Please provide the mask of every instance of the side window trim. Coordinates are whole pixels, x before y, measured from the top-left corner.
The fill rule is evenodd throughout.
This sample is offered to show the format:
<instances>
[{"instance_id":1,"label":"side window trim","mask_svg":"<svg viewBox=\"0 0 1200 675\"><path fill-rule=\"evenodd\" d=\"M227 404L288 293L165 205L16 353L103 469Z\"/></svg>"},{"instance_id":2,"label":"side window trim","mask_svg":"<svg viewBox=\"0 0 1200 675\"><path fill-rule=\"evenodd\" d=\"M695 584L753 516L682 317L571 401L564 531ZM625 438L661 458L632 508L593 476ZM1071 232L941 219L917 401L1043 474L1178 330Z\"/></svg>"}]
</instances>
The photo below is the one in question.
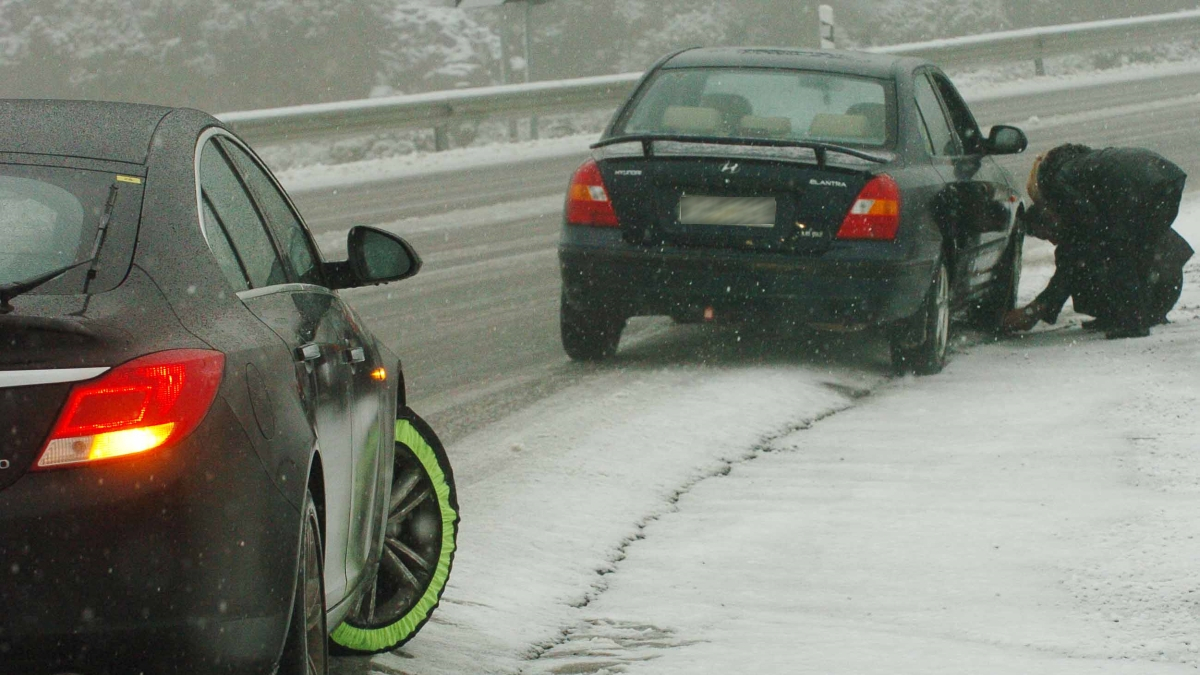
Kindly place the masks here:
<instances>
[{"instance_id":1,"label":"side window trim","mask_svg":"<svg viewBox=\"0 0 1200 675\"><path fill-rule=\"evenodd\" d=\"M220 216L212 205L210 198L204 192L203 188L201 188L202 196L202 203L205 208L204 213L211 213L213 219L221 230L220 235L224 237L231 252L246 283L247 288L251 288L252 286L246 264L237 248L232 245L233 240ZM201 219L202 224L205 220L202 212ZM210 247L211 250L211 242L208 242Z\"/></svg>"},{"instance_id":2,"label":"side window trim","mask_svg":"<svg viewBox=\"0 0 1200 675\"><path fill-rule=\"evenodd\" d=\"M959 124L970 124L971 128L975 133L976 143L981 134L974 116L962 100L960 96L956 96L957 101L951 102L949 92L957 94L947 76L937 70L929 69L927 73L936 94L941 101L952 130L959 143L960 151L965 154L969 151L975 153L974 149L967 148L967 140L960 131ZM959 115L954 114L952 108L957 108L968 118L959 120Z\"/></svg>"},{"instance_id":3,"label":"side window trim","mask_svg":"<svg viewBox=\"0 0 1200 675\"><path fill-rule=\"evenodd\" d=\"M244 178L216 138L233 138L220 127L210 127L200 134L194 154L194 178L197 194L197 213L202 235L211 249L212 245L203 217L205 203L208 199L204 193L201 174L201 160L204 147L210 142L233 174L245 193L263 226L267 239L275 253L276 258L284 268L285 275L290 278L279 284L271 284L267 286L256 286L250 282L251 289L273 287L292 283L291 279L295 278L295 273L291 268L290 262L281 254L279 245L264 216L255 196L247 186ZM245 276L249 279L249 274L239 252L229 239L233 251ZM222 231L229 236L222 223Z\"/></svg>"},{"instance_id":4,"label":"side window trim","mask_svg":"<svg viewBox=\"0 0 1200 675\"><path fill-rule=\"evenodd\" d=\"M940 110L949 129L956 151L949 156L960 156L965 153L965 149L964 143L954 123L952 116L946 103L944 100L936 79L934 78L932 69L927 68L923 74L931 89L940 108Z\"/></svg>"},{"instance_id":5,"label":"side window trim","mask_svg":"<svg viewBox=\"0 0 1200 675\"><path fill-rule=\"evenodd\" d=\"M269 181L283 201L291 215L300 226L300 230L315 265L315 272L323 285L327 285L322 272L322 258L319 250L312 239L305 222L286 191L282 187L272 173L265 168L255 153L233 136L226 134L216 134L217 145L250 196L255 208L266 225L270 237L293 282L300 282L300 272L294 268L289 252L284 250L267 211L262 205L263 197L247 179L237 161L232 156L224 144L229 143L244 152L254 165Z\"/></svg>"},{"instance_id":6,"label":"side window trim","mask_svg":"<svg viewBox=\"0 0 1200 675\"><path fill-rule=\"evenodd\" d=\"M916 72L914 76L914 84L918 89L922 80L933 95L936 108L931 114L940 114L942 117L941 121L949 133L954 152L946 152L945 148L938 149L934 140L935 135L929 127L929 122L926 116L926 111L922 109L919 96L915 94L917 110L926 124L926 131L929 137L929 143L934 146L933 156L937 157L958 156L962 155L962 143L951 121L947 110L936 85L930 76L931 68L925 67Z\"/></svg>"}]
</instances>

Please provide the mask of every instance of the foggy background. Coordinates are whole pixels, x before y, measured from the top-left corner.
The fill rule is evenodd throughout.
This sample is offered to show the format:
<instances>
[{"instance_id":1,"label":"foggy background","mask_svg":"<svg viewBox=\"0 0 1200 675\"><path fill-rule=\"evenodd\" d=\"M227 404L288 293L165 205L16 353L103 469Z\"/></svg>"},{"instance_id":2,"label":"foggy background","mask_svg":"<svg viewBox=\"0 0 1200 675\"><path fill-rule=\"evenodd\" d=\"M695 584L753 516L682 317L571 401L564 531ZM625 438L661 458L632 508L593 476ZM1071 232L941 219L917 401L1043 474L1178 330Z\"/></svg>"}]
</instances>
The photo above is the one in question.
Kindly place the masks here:
<instances>
[{"instance_id":1,"label":"foggy background","mask_svg":"<svg viewBox=\"0 0 1200 675\"><path fill-rule=\"evenodd\" d=\"M0 79L4 97L56 97L105 99L192 106L218 112L525 81L521 7L462 11L448 7L448 0L93 0L0 0ZM730 44L795 45L810 22L803 16L819 3L802 0L553 0L532 8L532 79L539 80L638 71L675 47ZM891 44L1033 26L1122 17L1197 8L1196 0L834 0L841 47Z\"/></svg>"}]
</instances>

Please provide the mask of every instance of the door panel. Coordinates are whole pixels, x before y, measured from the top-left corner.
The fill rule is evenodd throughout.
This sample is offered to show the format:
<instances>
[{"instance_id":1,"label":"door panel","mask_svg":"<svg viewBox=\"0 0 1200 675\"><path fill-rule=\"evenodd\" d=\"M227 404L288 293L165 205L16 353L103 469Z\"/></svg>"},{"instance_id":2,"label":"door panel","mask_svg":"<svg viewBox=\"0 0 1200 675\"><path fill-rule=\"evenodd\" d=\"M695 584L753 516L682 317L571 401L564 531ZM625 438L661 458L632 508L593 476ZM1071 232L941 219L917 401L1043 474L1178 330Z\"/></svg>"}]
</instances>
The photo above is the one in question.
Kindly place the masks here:
<instances>
[{"instance_id":1,"label":"door panel","mask_svg":"<svg viewBox=\"0 0 1200 675\"><path fill-rule=\"evenodd\" d=\"M326 396L320 403L317 423L323 451L327 455L335 449L339 454L336 467L326 460L326 473L335 472L339 493L336 511L330 511L330 532L336 515L336 539L325 544L330 567L344 569L346 589L354 588L363 572L369 571L374 540L378 538L382 512L376 495L381 478L380 443L386 430L381 429L380 412L387 393L385 385L370 378L377 363L352 313L336 293L327 290L318 252L296 209L266 168L247 150L229 138L220 140L222 147L237 168L268 227L289 270L291 281L305 284L305 291L290 293L292 303L301 314L303 330L316 329L316 335L303 338L321 347L324 362L315 366L319 389L334 386L323 378L337 377L339 397L336 401Z\"/></svg>"}]
</instances>

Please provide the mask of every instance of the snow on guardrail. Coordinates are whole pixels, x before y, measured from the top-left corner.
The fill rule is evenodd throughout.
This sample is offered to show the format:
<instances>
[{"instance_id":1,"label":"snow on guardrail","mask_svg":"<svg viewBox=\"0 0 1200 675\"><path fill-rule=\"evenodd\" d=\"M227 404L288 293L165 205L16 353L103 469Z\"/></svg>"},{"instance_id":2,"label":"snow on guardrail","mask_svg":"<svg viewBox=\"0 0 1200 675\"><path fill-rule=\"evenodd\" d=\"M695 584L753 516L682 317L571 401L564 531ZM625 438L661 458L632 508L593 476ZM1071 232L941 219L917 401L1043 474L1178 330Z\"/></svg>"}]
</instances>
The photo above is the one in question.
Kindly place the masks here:
<instances>
[{"instance_id":1,"label":"snow on guardrail","mask_svg":"<svg viewBox=\"0 0 1200 675\"><path fill-rule=\"evenodd\" d=\"M627 74L455 90L361 100L219 114L219 118L253 143L307 140L397 129L434 128L437 132L437 150L447 149L445 127L454 122L526 117L616 107L629 93L643 74ZM921 57L943 64L956 66L1041 60L1048 57L1106 49L1142 47L1200 35L1200 9L1169 14L1037 28L874 48L870 52Z\"/></svg>"}]
</instances>

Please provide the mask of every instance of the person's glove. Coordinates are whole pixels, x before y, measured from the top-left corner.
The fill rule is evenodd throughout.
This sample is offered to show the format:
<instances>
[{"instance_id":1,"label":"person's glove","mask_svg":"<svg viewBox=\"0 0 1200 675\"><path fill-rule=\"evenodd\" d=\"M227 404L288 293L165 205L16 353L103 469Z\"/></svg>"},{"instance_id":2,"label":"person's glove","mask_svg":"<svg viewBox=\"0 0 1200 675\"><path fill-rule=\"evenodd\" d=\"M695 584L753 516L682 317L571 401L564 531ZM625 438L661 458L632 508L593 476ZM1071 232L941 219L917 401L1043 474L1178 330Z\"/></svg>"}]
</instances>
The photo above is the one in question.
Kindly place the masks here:
<instances>
[{"instance_id":1,"label":"person's glove","mask_svg":"<svg viewBox=\"0 0 1200 675\"><path fill-rule=\"evenodd\" d=\"M1002 326L1005 331L1013 332L1020 331L1027 331L1033 328L1041 318L1043 311L1042 307L1035 302L1021 308L1017 308L1006 313L1002 321Z\"/></svg>"}]
</instances>

